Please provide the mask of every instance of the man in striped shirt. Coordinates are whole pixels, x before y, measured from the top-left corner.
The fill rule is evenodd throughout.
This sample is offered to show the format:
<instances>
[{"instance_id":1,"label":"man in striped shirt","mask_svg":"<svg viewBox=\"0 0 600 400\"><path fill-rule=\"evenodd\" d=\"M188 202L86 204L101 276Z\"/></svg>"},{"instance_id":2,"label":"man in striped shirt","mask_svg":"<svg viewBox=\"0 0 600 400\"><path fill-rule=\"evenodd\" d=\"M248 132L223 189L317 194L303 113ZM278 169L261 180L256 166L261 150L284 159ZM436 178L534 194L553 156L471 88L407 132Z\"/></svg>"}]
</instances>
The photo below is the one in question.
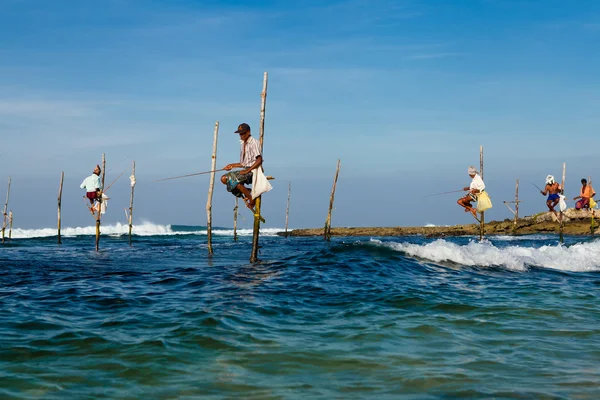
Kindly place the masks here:
<instances>
[{"instance_id":1,"label":"man in striped shirt","mask_svg":"<svg viewBox=\"0 0 600 400\"><path fill-rule=\"evenodd\" d=\"M227 190L237 197L242 197L249 209L254 209L255 199L252 198L250 190L244 184L252 184L253 170L261 166L263 161L259 143L251 134L250 126L246 123L241 123L235 133L240 135L240 163L227 164L223 169L229 171L234 168L242 168L241 170L229 172L221 177L221 182L227 186Z\"/></svg>"}]
</instances>

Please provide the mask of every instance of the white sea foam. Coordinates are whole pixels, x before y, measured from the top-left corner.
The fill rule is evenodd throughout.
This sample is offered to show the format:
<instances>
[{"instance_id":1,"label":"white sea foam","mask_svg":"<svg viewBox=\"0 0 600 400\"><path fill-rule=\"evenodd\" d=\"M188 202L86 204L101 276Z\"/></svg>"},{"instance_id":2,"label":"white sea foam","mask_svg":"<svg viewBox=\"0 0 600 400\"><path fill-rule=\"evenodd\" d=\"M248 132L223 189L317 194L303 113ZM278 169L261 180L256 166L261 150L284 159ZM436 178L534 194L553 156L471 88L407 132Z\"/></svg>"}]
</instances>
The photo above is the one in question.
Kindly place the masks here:
<instances>
[{"instance_id":1,"label":"white sea foam","mask_svg":"<svg viewBox=\"0 0 600 400\"><path fill-rule=\"evenodd\" d=\"M172 225L161 225L146 221L139 224L134 224L132 230L132 234L140 236L179 235L207 235L207 228L196 230L174 230ZM42 228L40 229L13 229L11 238L18 239L48 237L57 236L57 228ZM61 236L70 237L84 235L95 235L95 226L88 226L84 227L66 227L61 229ZM128 224L117 223L113 225L103 225L101 231L103 235L119 236L128 234ZM217 228L212 230L213 235L218 236L233 236L233 229L227 229ZM261 228L261 236L277 236L277 232L283 231L283 229L273 228ZM238 236L251 236L253 233L253 229L237 229Z\"/></svg>"},{"instance_id":2,"label":"white sea foam","mask_svg":"<svg viewBox=\"0 0 600 400\"><path fill-rule=\"evenodd\" d=\"M469 266L501 266L515 270L524 270L529 266L549 268L558 270L583 272L594 271L600 271L600 241L577 244L568 247L561 245L551 246L531 247L509 246L500 248L496 247L489 242L471 242L466 245L460 245L440 239L430 243L422 245L407 243L382 242L372 238L372 242L403 252L410 256L418 257L436 262L452 262Z\"/></svg>"}]
</instances>

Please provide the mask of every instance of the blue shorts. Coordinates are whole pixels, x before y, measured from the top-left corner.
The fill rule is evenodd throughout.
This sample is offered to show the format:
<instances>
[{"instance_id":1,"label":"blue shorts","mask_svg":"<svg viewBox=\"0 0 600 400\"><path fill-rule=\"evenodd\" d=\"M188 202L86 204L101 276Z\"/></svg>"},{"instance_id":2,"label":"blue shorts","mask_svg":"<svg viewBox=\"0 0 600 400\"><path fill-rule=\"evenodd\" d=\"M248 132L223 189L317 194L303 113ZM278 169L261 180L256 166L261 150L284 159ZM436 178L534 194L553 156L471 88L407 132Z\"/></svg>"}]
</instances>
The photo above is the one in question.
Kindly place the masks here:
<instances>
[{"instance_id":1,"label":"blue shorts","mask_svg":"<svg viewBox=\"0 0 600 400\"><path fill-rule=\"evenodd\" d=\"M547 199L549 201L559 200L560 198L559 194L550 194Z\"/></svg>"},{"instance_id":2,"label":"blue shorts","mask_svg":"<svg viewBox=\"0 0 600 400\"><path fill-rule=\"evenodd\" d=\"M227 191L231 192L240 198L241 194L235 187L239 184L252 184L252 179L253 173L251 172L248 174L241 174L240 171L233 171L226 174L227 178ZM238 195L239 192L239 197Z\"/></svg>"}]
</instances>

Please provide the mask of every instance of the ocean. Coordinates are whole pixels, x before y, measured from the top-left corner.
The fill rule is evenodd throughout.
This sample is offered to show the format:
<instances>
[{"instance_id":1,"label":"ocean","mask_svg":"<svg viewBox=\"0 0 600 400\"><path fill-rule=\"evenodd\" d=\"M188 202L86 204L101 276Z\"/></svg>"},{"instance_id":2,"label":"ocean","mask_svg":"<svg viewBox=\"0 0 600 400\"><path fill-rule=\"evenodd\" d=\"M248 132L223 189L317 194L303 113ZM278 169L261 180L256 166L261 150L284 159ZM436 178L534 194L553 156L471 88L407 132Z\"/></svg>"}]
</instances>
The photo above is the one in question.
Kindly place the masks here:
<instances>
[{"instance_id":1,"label":"ocean","mask_svg":"<svg viewBox=\"0 0 600 400\"><path fill-rule=\"evenodd\" d=\"M13 240L0 248L0 399L89 399L93 398L202 399L398 399L502 398L533 399L599 398L600 392L600 241L589 237L567 237L563 246L554 235L490 237L481 243L471 237L433 239L422 237L334 237L329 244L321 238L279 237L275 228L261 231L260 263L250 264L251 232L243 229L237 242L232 239L233 229L214 228L214 257L207 256L206 228L145 223L134 227L133 246L129 248L125 225L104 226L99 252L94 251L94 227L63 229L63 245L57 246L55 229L13 230Z\"/></svg>"}]
</instances>

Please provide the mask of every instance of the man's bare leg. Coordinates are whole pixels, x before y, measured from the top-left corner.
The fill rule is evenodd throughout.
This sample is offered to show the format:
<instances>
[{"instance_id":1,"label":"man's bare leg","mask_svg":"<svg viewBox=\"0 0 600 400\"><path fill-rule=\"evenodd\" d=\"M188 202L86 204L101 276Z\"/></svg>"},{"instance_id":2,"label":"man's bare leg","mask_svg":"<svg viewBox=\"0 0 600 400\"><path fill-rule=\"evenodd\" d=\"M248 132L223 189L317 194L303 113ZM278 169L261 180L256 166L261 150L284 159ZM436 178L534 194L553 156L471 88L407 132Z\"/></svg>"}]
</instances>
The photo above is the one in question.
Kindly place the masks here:
<instances>
[{"instance_id":1,"label":"man's bare leg","mask_svg":"<svg viewBox=\"0 0 600 400\"><path fill-rule=\"evenodd\" d=\"M255 205L255 202L251 195L251 194L250 190L243 185L239 183L236 187L236 188L241 191L245 198L247 207L251 209L253 209Z\"/></svg>"}]
</instances>

